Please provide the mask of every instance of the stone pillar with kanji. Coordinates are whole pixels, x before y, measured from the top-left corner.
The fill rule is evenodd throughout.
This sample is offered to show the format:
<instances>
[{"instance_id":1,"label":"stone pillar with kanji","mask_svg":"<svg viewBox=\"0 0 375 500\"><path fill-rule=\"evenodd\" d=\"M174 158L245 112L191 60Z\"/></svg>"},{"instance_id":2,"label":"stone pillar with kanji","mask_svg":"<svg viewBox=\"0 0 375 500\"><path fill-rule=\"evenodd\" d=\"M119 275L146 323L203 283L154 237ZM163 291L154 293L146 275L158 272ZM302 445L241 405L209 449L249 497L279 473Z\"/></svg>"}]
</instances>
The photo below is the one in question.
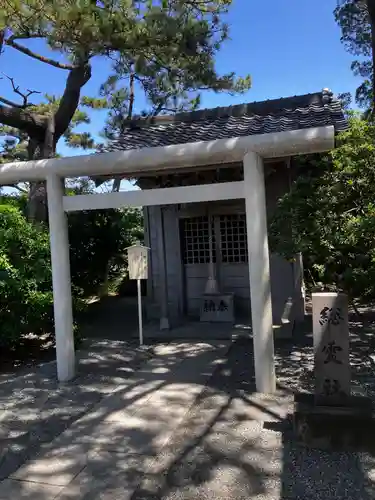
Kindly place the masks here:
<instances>
[{"instance_id":1,"label":"stone pillar with kanji","mask_svg":"<svg viewBox=\"0 0 375 500\"><path fill-rule=\"evenodd\" d=\"M348 306L348 300L346 295L342 293L312 293L313 317L314 362L315 382L315 397L317 401L322 400L326 403L339 404L350 396L350 374L349 351Z\"/></svg>"}]
</instances>

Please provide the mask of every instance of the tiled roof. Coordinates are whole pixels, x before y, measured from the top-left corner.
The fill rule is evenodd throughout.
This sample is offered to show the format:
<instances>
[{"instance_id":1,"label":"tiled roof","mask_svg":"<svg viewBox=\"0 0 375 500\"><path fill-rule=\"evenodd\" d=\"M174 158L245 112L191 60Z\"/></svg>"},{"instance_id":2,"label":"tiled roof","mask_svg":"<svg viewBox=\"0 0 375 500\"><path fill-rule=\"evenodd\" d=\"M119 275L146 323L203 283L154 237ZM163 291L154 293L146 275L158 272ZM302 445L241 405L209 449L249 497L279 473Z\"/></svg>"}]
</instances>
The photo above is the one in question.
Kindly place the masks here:
<instances>
[{"instance_id":1,"label":"tiled roof","mask_svg":"<svg viewBox=\"0 0 375 500\"><path fill-rule=\"evenodd\" d=\"M347 129L347 123L339 100L328 90L324 90L318 93L231 106L200 110L189 113L157 117L150 120L140 119L129 122L121 136L101 150L106 151L126 150L186 143L267 133L296 130L329 125L333 125L336 131Z\"/></svg>"}]
</instances>

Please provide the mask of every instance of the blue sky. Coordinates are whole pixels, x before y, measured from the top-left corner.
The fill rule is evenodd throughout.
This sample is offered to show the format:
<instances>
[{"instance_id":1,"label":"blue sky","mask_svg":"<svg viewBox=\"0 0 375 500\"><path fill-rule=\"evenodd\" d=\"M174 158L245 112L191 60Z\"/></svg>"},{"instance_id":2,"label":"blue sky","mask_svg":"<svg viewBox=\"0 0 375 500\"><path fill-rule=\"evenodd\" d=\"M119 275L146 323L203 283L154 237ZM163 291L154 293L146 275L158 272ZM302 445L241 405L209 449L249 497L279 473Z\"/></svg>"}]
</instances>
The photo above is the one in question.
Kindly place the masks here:
<instances>
[{"instance_id":1,"label":"blue sky","mask_svg":"<svg viewBox=\"0 0 375 500\"><path fill-rule=\"evenodd\" d=\"M234 71L239 75L251 74L253 83L251 89L244 95L237 96L209 93L203 95L202 107L213 107L320 91L325 86L337 93L349 91L354 92L360 81L352 75L350 68L352 56L346 53L340 41L340 32L332 14L338 0L264 0L260 2L249 0L234 0L227 20L230 26L231 40L225 44L217 59L217 69L222 73ZM0 71L15 78L16 83L22 88L31 88L46 93L61 95L67 74L64 70L56 69L29 58L8 47L0 58ZM100 59L93 63L93 76L82 92L87 95L97 95L99 86L108 73L109 63ZM104 113L92 112L92 124L88 127L95 136L104 124ZM3 78L0 82L0 94L11 99L16 97L12 92L8 81ZM59 144L59 151L66 156L85 153L71 149ZM32 47L43 51L36 40Z\"/></svg>"}]
</instances>

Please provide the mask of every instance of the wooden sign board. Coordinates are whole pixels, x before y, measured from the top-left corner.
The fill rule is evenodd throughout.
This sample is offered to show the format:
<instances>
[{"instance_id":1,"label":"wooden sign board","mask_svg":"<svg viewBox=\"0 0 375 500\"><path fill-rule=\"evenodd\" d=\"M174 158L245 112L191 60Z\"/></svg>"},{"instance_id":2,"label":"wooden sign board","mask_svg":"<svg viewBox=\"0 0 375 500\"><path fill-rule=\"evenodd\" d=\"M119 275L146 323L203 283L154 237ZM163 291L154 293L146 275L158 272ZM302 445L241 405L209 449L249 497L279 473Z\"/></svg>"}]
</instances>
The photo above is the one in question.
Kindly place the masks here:
<instances>
[{"instance_id":1,"label":"wooden sign board","mask_svg":"<svg viewBox=\"0 0 375 500\"><path fill-rule=\"evenodd\" d=\"M129 279L134 280L148 279L148 248L144 246L140 245L135 245L128 248L128 259Z\"/></svg>"}]
</instances>

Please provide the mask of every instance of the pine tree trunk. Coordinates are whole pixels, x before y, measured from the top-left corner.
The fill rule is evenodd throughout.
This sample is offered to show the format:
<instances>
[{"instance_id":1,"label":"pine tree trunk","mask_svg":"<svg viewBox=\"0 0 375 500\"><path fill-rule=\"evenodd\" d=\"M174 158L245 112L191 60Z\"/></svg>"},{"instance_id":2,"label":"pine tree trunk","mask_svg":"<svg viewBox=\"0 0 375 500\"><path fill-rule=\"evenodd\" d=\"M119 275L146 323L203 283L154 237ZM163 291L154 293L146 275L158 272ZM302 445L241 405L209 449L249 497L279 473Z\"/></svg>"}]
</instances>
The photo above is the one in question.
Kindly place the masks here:
<instances>
[{"instance_id":1,"label":"pine tree trunk","mask_svg":"<svg viewBox=\"0 0 375 500\"><path fill-rule=\"evenodd\" d=\"M48 212L47 207L47 199L46 182L44 181L30 182L27 212L28 219L36 223L41 222L47 222L47 216ZM54 125L53 118L49 118L44 141L33 138L29 139L28 156L29 160L34 160L52 158L55 154Z\"/></svg>"},{"instance_id":2,"label":"pine tree trunk","mask_svg":"<svg viewBox=\"0 0 375 500\"><path fill-rule=\"evenodd\" d=\"M27 210L27 216L29 220L36 223L41 222L47 222L47 202L46 185L45 180L41 182L31 182L30 185Z\"/></svg>"},{"instance_id":3,"label":"pine tree trunk","mask_svg":"<svg viewBox=\"0 0 375 500\"><path fill-rule=\"evenodd\" d=\"M112 192L119 192L122 179L123 178L115 178L113 182L112 188Z\"/></svg>"}]
</instances>

